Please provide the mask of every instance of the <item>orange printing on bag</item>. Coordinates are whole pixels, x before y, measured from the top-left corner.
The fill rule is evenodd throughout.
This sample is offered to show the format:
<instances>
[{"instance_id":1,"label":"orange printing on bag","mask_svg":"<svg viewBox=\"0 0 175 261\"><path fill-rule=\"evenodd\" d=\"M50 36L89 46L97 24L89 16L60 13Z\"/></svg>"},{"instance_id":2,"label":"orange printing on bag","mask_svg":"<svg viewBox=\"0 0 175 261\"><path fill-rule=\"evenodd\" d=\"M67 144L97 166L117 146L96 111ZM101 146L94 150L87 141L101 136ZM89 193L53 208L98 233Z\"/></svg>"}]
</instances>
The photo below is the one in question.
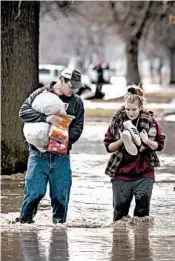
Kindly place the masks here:
<instances>
[{"instance_id":1,"label":"orange printing on bag","mask_svg":"<svg viewBox=\"0 0 175 261\"><path fill-rule=\"evenodd\" d=\"M59 117L59 118L58 122L54 125L52 125L50 130L49 137L57 140L62 142L66 142L68 139L68 131L70 124L72 121L74 117L75 116L68 115L64 115L59 112L58 111L55 115Z\"/></svg>"},{"instance_id":2,"label":"orange printing on bag","mask_svg":"<svg viewBox=\"0 0 175 261\"><path fill-rule=\"evenodd\" d=\"M66 142L64 141L68 140L68 131L62 129L53 125L52 124L49 135L50 137L62 142Z\"/></svg>"},{"instance_id":3,"label":"orange printing on bag","mask_svg":"<svg viewBox=\"0 0 175 261\"><path fill-rule=\"evenodd\" d=\"M59 117L58 123L57 121L56 124L51 126L49 136L50 137L48 150L49 152L53 152L65 155L66 154L67 154L68 147L69 141L68 143L69 139L68 132L70 124L75 117L70 115L64 115L59 112L58 111L55 115Z\"/></svg>"},{"instance_id":4,"label":"orange printing on bag","mask_svg":"<svg viewBox=\"0 0 175 261\"><path fill-rule=\"evenodd\" d=\"M58 123L57 121L55 125L55 126L60 127L62 127L64 129L68 129L70 124L75 117L71 115L65 115L59 112L58 111L55 115L59 117Z\"/></svg>"}]
</instances>

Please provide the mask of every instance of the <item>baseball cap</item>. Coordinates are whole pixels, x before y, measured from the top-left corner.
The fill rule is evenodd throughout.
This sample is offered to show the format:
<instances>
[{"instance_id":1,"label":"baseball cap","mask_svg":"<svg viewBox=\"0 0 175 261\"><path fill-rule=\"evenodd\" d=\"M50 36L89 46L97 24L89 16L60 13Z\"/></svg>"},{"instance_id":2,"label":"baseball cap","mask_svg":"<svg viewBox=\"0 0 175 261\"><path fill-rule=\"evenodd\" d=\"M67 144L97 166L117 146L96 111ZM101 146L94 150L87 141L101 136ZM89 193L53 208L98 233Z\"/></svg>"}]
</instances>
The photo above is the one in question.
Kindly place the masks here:
<instances>
[{"instance_id":1,"label":"baseball cap","mask_svg":"<svg viewBox=\"0 0 175 261\"><path fill-rule=\"evenodd\" d=\"M61 72L60 76L62 76L67 79L70 79L71 84L72 82L73 88L78 89L82 87L84 87L84 86L81 81L81 72L77 69L66 68Z\"/></svg>"}]
</instances>

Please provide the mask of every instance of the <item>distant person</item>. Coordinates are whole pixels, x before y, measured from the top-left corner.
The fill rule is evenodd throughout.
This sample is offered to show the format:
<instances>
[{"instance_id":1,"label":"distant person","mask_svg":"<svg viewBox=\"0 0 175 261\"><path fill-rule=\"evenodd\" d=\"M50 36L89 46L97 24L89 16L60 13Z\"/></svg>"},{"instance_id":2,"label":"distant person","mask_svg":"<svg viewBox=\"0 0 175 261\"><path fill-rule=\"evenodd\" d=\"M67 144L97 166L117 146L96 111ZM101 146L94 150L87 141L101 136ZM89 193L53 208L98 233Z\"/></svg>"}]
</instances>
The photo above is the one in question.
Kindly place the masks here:
<instances>
[{"instance_id":1,"label":"distant person","mask_svg":"<svg viewBox=\"0 0 175 261\"><path fill-rule=\"evenodd\" d=\"M136 86L132 86L128 88L128 92L124 98L124 104L113 118L105 135L104 143L107 151L112 154L108 162L105 173L111 177L113 194L113 206L114 212L113 217L113 221L116 221L128 216L131 202L135 195L135 201L134 216L141 217L149 216L150 208L150 202L152 193L153 185L155 181L155 177L154 168L160 166L159 160L155 152L163 150L165 139L165 135L163 134L160 126L153 115L153 113L144 109L144 95L142 89Z\"/></svg>"},{"instance_id":2,"label":"distant person","mask_svg":"<svg viewBox=\"0 0 175 261\"><path fill-rule=\"evenodd\" d=\"M55 120L60 120L54 115L47 116L34 110L31 105L35 98L46 90L59 96L59 97L65 104L67 114L75 116L75 117L70 126L69 131L69 143L67 155L63 155L46 151L45 153L40 152L37 148L30 144L29 145L29 153L26 177L25 183L24 198L22 205L20 216L16 221L23 223L33 223L33 218L37 212L38 205L40 201L44 196L46 192L47 184L49 181L51 203L53 211L53 224L66 222L67 213L72 181L72 175L70 161L70 152L73 143L75 143L80 137L82 133L84 124L84 107L81 98L74 93L77 89L82 87L80 70L67 68L62 71L57 83L53 83L49 86L37 89L25 101L20 109L19 116L24 123L35 122L47 122L51 124L55 122Z\"/></svg>"},{"instance_id":3,"label":"distant person","mask_svg":"<svg viewBox=\"0 0 175 261\"><path fill-rule=\"evenodd\" d=\"M104 97L104 93L102 93L102 89L104 82L105 84L104 75L104 63L102 62L98 62L94 68L94 69L97 73L97 77L96 86L95 98L102 98Z\"/></svg>"}]
</instances>

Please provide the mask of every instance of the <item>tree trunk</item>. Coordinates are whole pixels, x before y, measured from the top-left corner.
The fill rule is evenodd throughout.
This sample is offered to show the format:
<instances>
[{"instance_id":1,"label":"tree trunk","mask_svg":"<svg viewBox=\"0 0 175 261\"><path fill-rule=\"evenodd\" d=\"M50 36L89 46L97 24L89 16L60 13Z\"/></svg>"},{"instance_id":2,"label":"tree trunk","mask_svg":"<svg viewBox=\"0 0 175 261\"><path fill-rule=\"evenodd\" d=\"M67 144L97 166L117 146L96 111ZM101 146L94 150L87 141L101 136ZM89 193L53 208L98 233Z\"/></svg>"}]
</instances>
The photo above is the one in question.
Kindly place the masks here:
<instances>
[{"instance_id":1,"label":"tree trunk","mask_svg":"<svg viewBox=\"0 0 175 261\"><path fill-rule=\"evenodd\" d=\"M169 51L170 53L169 58L170 56L170 85L173 84L175 84L175 47L174 49L170 49Z\"/></svg>"},{"instance_id":2,"label":"tree trunk","mask_svg":"<svg viewBox=\"0 0 175 261\"><path fill-rule=\"evenodd\" d=\"M131 38L127 43L126 47L127 65L127 70L126 79L127 85L136 84L136 85L140 84L140 79L138 67L138 54L139 38L138 40L135 36L134 38Z\"/></svg>"},{"instance_id":3,"label":"tree trunk","mask_svg":"<svg viewBox=\"0 0 175 261\"><path fill-rule=\"evenodd\" d=\"M2 36L1 49L2 58L1 62L2 70L2 174L8 174L22 172L26 169L27 155L28 149L22 131L22 124L19 118L19 110L22 104L29 94L35 89L38 84L38 60L39 32L39 1L1 1L1 28Z\"/></svg>"}]
</instances>

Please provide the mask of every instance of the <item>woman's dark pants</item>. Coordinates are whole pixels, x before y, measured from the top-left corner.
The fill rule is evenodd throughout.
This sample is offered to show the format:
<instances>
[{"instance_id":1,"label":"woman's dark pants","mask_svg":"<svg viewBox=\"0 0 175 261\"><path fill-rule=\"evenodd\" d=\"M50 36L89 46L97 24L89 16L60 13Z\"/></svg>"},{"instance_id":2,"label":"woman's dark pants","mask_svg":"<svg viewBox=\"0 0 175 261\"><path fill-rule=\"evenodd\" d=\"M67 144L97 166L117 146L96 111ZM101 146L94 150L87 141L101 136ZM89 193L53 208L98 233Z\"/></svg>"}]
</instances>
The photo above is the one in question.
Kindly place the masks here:
<instances>
[{"instance_id":1,"label":"woman's dark pants","mask_svg":"<svg viewBox=\"0 0 175 261\"><path fill-rule=\"evenodd\" d=\"M135 180L131 181L125 180L112 180L113 200L113 204L114 212L113 221L116 221L120 219L124 216L127 216L129 212L130 205L134 195L135 197L135 201L134 216L142 217L147 216L149 216L150 207L150 203L152 192L154 181L154 179L150 178L142 178Z\"/></svg>"}]
</instances>

